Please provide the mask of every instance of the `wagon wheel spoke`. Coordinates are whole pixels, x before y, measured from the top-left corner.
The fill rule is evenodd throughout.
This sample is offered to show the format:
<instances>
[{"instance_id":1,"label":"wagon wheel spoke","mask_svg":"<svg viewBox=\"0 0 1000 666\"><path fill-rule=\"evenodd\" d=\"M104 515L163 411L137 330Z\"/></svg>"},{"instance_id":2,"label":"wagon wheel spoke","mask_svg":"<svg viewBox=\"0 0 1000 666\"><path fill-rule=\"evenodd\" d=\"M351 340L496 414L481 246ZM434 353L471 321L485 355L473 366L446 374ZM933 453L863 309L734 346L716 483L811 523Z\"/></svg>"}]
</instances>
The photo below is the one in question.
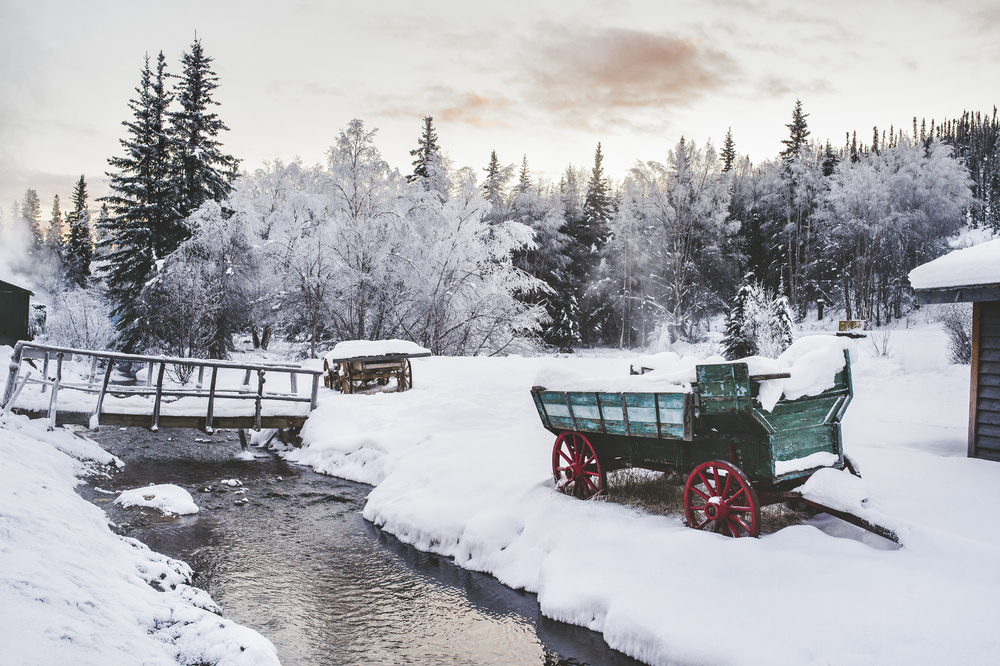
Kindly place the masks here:
<instances>
[{"instance_id":1,"label":"wagon wheel spoke","mask_svg":"<svg viewBox=\"0 0 1000 666\"><path fill-rule=\"evenodd\" d=\"M728 493L732 479L732 475L727 475L725 485L723 490L721 496L724 500Z\"/></svg>"},{"instance_id":2,"label":"wagon wheel spoke","mask_svg":"<svg viewBox=\"0 0 1000 666\"><path fill-rule=\"evenodd\" d=\"M707 491L713 496L715 496L717 491L712 487L703 474L699 470L698 475L700 477L703 484Z\"/></svg>"},{"instance_id":3,"label":"wagon wheel spoke","mask_svg":"<svg viewBox=\"0 0 1000 666\"><path fill-rule=\"evenodd\" d=\"M697 487L692 486L691 489L692 492L698 495L702 498L707 502L709 500L709 496L697 489Z\"/></svg>"}]
</instances>

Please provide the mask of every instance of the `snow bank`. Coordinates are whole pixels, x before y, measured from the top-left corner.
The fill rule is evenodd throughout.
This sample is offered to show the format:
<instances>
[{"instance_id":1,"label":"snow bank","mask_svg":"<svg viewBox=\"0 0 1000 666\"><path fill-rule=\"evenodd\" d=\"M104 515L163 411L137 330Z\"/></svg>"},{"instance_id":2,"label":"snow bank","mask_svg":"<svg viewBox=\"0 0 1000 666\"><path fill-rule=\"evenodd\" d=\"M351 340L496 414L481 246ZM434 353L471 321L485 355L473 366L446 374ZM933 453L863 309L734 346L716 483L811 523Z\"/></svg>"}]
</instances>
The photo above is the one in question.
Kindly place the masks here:
<instances>
[{"instance_id":1,"label":"snow bank","mask_svg":"<svg viewBox=\"0 0 1000 666\"><path fill-rule=\"evenodd\" d=\"M139 506L153 508L158 510L165 515L185 515L197 513L199 509L195 504L192 497L188 491L178 486L171 484L160 484L123 491L113 502L124 507Z\"/></svg>"},{"instance_id":2,"label":"snow bank","mask_svg":"<svg viewBox=\"0 0 1000 666\"><path fill-rule=\"evenodd\" d=\"M925 289L994 284L1000 283L1000 238L967 248L957 250L910 270L909 277L911 285L914 289Z\"/></svg>"},{"instance_id":3,"label":"snow bank","mask_svg":"<svg viewBox=\"0 0 1000 666\"><path fill-rule=\"evenodd\" d=\"M347 358L370 356L378 356L392 354L430 354L430 351L411 341L391 339L375 341L361 340L343 341L335 345L333 349L325 355L324 359L331 364Z\"/></svg>"},{"instance_id":4,"label":"snow bank","mask_svg":"<svg viewBox=\"0 0 1000 666\"><path fill-rule=\"evenodd\" d=\"M962 505L988 503L1000 480L1000 464L925 453L923 448L963 457L969 371L914 378L889 359L872 359L858 352L855 370L856 401L868 409L848 410L844 444L866 472L863 483L845 472L818 478L810 492L835 497L889 523L906 545L902 549L840 521L818 519L756 539L735 540L685 528L679 516L651 516L608 502L576 500L554 492L550 466L553 436L541 427L528 390L542 365L592 376L625 376L635 359L430 358L413 363L416 388L405 393L362 396L323 392L319 409L303 429L304 448L285 455L330 473L378 484L365 506L364 517L420 549L453 557L459 566L492 574L509 586L537 592L544 616L599 630L610 645L652 664L991 664L1000 645L994 628L1000 620L1000 573L985 565L1000 556L1000 512L955 511L955 490L961 488ZM844 342L829 338L800 345L783 363L824 366L814 351ZM813 390L804 380L792 378L789 391Z\"/></svg>"},{"instance_id":5,"label":"snow bank","mask_svg":"<svg viewBox=\"0 0 1000 666\"><path fill-rule=\"evenodd\" d=\"M790 374L788 379L766 380L761 382L760 397L762 408L769 412L783 395L789 400L816 395L834 386L836 374L844 368L844 350L856 349L856 345L848 338L825 335L816 335L800 338L776 359L755 356L737 360L747 364L751 375ZM681 392L690 390L690 384L696 381L696 366L729 362L719 356L713 356L700 360L693 356L681 357L670 351L651 356L642 356L632 363L633 368L647 368L647 373L640 375L591 376L565 365L548 365L537 374L533 385L556 391L655 392Z\"/></svg>"},{"instance_id":6,"label":"snow bank","mask_svg":"<svg viewBox=\"0 0 1000 666\"><path fill-rule=\"evenodd\" d=\"M198 664L225 666L255 666L278 663L274 646L263 636L220 616L220 610L206 592L190 586L191 570L186 564L153 552L139 542L112 534L103 511L79 497L73 490L82 466L115 462L95 444L65 431L45 432L42 423L9 416L0 427L0 599L0 641L4 663L112 666ZM83 463L64 452L92 456Z\"/></svg>"}]
</instances>

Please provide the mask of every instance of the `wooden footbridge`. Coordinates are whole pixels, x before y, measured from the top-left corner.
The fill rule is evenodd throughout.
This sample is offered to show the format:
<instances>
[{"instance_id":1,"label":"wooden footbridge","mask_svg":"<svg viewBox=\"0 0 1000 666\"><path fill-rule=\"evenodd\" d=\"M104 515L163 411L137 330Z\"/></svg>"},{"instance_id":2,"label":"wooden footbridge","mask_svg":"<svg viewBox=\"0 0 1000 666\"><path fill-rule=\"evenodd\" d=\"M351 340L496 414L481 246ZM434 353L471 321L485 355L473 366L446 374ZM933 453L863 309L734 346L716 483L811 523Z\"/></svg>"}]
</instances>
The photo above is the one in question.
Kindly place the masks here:
<instances>
[{"instance_id":1,"label":"wooden footbridge","mask_svg":"<svg viewBox=\"0 0 1000 666\"><path fill-rule=\"evenodd\" d=\"M217 360L147 356L59 347L22 341L15 346L0 408L0 413L24 414L31 418L48 418L50 428L66 424L77 424L92 428L102 426L139 426L156 431L160 428L196 428L211 432L217 428L235 429L300 428L316 405L323 370L290 363L242 363ZM116 370L126 366L139 369L135 379ZM300 392L299 377L305 378L304 392Z\"/></svg>"}]
</instances>

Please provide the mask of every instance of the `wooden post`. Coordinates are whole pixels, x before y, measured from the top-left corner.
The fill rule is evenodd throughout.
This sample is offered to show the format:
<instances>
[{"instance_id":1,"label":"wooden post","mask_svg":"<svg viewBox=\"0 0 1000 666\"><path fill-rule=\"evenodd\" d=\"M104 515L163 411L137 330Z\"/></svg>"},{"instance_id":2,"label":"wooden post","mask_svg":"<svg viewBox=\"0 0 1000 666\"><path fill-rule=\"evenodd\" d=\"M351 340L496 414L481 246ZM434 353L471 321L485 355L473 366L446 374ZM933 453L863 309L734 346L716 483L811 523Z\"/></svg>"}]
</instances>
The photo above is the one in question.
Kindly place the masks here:
<instances>
[{"instance_id":1,"label":"wooden post","mask_svg":"<svg viewBox=\"0 0 1000 666\"><path fill-rule=\"evenodd\" d=\"M203 386L204 365L199 365L198 379L196 385L196 389L200 390Z\"/></svg>"},{"instance_id":2,"label":"wooden post","mask_svg":"<svg viewBox=\"0 0 1000 666\"><path fill-rule=\"evenodd\" d=\"M57 398L58 390L61 379L62 364L64 356L64 352L57 352L57 364L56 377L53 383L50 401L49 411L48 415L50 423L47 430L54 430L56 424L57 408Z\"/></svg>"},{"instance_id":3,"label":"wooden post","mask_svg":"<svg viewBox=\"0 0 1000 666\"><path fill-rule=\"evenodd\" d=\"M154 406L151 429L154 433L158 431L158 421L160 413L162 395L163 381L165 369L165 363L160 361L160 368L158 374L156 385L156 389ZM150 372L151 370L152 362L150 362Z\"/></svg>"},{"instance_id":4,"label":"wooden post","mask_svg":"<svg viewBox=\"0 0 1000 666\"><path fill-rule=\"evenodd\" d=\"M0 411L0 416L5 416L10 410L20 394L31 375L30 369L21 379L21 381L17 382L11 396Z\"/></svg>"},{"instance_id":5,"label":"wooden post","mask_svg":"<svg viewBox=\"0 0 1000 666\"><path fill-rule=\"evenodd\" d=\"M11 401L15 388L16 381L20 366L24 342L17 342L8 368L9 372L3 398L2 406L6 408Z\"/></svg>"},{"instance_id":6,"label":"wooden post","mask_svg":"<svg viewBox=\"0 0 1000 666\"><path fill-rule=\"evenodd\" d=\"M318 391L319 385L320 375L314 373L313 378L311 394L311 402L310 411L315 410L318 404Z\"/></svg>"},{"instance_id":7,"label":"wooden post","mask_svg":"<svg viewBox=\"0 0 1000 666\"><path fill-rule=\"evenodd\" d=\"M251 369L246 369L246 370L244 379L241 388L245 390L249 390L250 379L251 375Z\"/></svg>"},{"instance_id":8,"label":"wooden post","mask_svg":"<svg viewBox=\"0 0 1000 666\"><path fill-rule=\"evenodd\" d=\"M101 390L98 396L97 402L94 414L98 421L98 427L99 425L99 420L104 398L106 394L113 368L113 364L110 357L107 362L107 367L105 372Z\"/></svg>"},{"instance_id":9,"label":"wooden post","mask_svg":"<svg viewBox=\"0 0 1000 666\"><path fill-rule=\"evenodd\" d=\"M42 378L43 382L41 391L43 395L47 390L47 384L44 382L48 382L48 370L50 354L47 350L44 355L42 374Z\"/></svg>"},{"instance_id":10,"label":"wooden post","mask_svg":"<svg viewBox=\"0 0 1000 666\"><path fill-rule=\"evenodd\" d=\"M88 386L92 386L94 382L96 375L98 358L95 354L92 358L91 368L88 380Z\"/></svg>"},{"instance_id":11,"label":"wooden post","mask_svg":"<svg viewBox=\"0 0 1000 666\"><path fill-rule=\"evenodd\" d=\"M978 393L980 343L980 335L982 308L982 303L977 301L973 303L973 315L971 349L970 405L969 418L967 455L971 458L977 457L976 436Z\"/></svg>"},{"instance_id":12,"label":"wooden post","mask_svg":"<svg viewBox=\"0 0 1000 666\"><path fill-rule=\"evenodd\" d=\"M258 378L258 384L257 393L255 401L255 416L254 429L260 432L261 424L263 388L265 381L264 370L258 368L257 372Z\"/></svg>"},{"instance_id":13,"label":"wooden post","mask_svg":"<svg viewBox=\"0 0 1000 666\"><path fill-rule=\"evenodd\" d=\"M146 385L147 387L152 386L152 373L154 364L153 360L148 363L147 372ZM162 365L161 363L161 375L162 373Z\"/></svg>"},{"instance_id":14,"label":"wooden post","mask_svg":"<svg viewBox=\"0 0 1000 666\"><path fill-rule=\"evenodd\" d=\"M207 415L206 420L206 432L210 434L214 433L214 426L213 422L214 418L214 404L217 379L218 367L216 366L212 368L212 375L210 380L210 384Z\"/></svg>"},{"instance_id":15,"label":"wooden post","mask_svg":"<svg viewBox=\"0 0 1000 666\"><path fill-rule=\"evenodd\" d=\"M297 395L297 374L294 372L290 372L290 392Z\"/></svg>"}]
</instances>

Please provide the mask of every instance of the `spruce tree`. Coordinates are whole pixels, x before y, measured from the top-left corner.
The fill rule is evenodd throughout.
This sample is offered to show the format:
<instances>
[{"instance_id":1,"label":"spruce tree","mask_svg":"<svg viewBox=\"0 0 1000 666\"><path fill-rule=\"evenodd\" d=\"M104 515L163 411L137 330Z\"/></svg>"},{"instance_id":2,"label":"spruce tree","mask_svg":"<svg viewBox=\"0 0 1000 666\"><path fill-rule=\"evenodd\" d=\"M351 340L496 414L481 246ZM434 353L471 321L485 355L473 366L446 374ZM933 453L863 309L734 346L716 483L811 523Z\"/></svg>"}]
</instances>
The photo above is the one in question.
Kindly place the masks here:
<instances>
[{"instance_id":1,"label":"spruce tree","mask_svg":"<svg viewBox=\"0 0 1000 666\"><path fill-rule=\"evenodd\" d=\"M725 173L731 170L737 156L734 139L732 135L731 128L729 128L726 135L720 157L723 164L722 172Z\"/></svg>"},{"instance_id":2,"label":"spruce tree","mask_svg":"<svg viewBox=\"0 0 1000 666\"><path fill-rule=\"evenodd\" d=\"M414 169L413 174L408 177L409 182L419 181L425 191L436 190L443 195L447 195L447 189L444 177L442 159L433 125L433 117L427 116L423 118L424 126L417 148L410 151L410 155L416 158L412 163Z\"/></svg>"},{"instance_id":3,"label":"spruce tree","mask_svg":"<svg viewBox=\"0 0 1000 666\"><path fill-rule=\"evenodd\" d=\"M44 243L44 236L40 225L41 219L41 207L40 200L36 191L30 188L25 191L24 198L21 203L20 213L22 218L27 221L33 244L32 252L37 255L43 247Z\"/></svg>"},{"instance_id":4,"label":"spruce tree","mask_svg":"<svg viewBox=\"0 0 1000 666\"><path fill-rule=\"evenodd\" d=\"M62 230L64 221L60 203L60 199L57 193L53 199L52 215L45 236L46 245L57 255L61 255L64 243Z\"/></svg>"},{"instance_id":5,"label":"spruce tree","mask_svg":"<svg viewBox=\"0 0 1000 666\"><path fill-rule=\"evenodd\" d=\"M88 197L84 175L82 174L73 191L73 200L74 209L69 215L69 235L66 249L67 277L70 282L80 287L85 287L91 274L90 264L93 258L93 240L91 236L90 221L90 213L86 203Z\"/></svg>"},{"instance_id":6,"label":"spruce tree","mask_svg":"<svg viewBox=\"0 0 1000 666\"><path fill-rule=\"evenodd\" d=\"M103 270L117 330L119 348L127 352L143 352L149 334L142 314L140 295L157 260L164 257L177 246L168 244L170 238L177 238L181 221L179 214L179 184L172 177L166 122L166 110L172 98L165 88L165 61L162 51L158 56L155 76L147 55L135 98L128 102L134 119L122 123L127 129L127 137L120 140L125 155L107 160L114 171L108 173L110 194L99 199L109 207L109 215L101 221L98 233L100 237L99 252L104 258Z\"/></svg>"},{"instance_id":7,"label":"spruce tree","mask_svg":"<svg viewBox=\"0 0 1000 666\"><path fill-rule=\"evenodd\" d=\"M609 225L615 213L609 185L603 170L603 156L600 143L598 143L582 209L582 218L578 224L569 226L568 232L574 241L570 251L573 262L571 266L578 289L577 298L580 308L580 329L583 342L588 345L617 342L616 330L619 322L610 302L600 294L590 289L596 277L596 271L600 264L603 249L609 236Z\"/></svg>"},{"instance_id":8,"label":"spruce tree","mask_svg":"<svg viewBox=\"0 0 1000 666\"><path fill-rule=\"evenodd\" d=\"M758 298L757 293L760 289L755 283L753 274L748 272L728 309L726 321L726 328L722 343L725 357L731 361L755 355L758 351L756 337L751 334L748 318L748 310Z\"/></svg>"},{"instance_id":9,"label":"spruce tree","mask_svg":"<svg viewBox=\"0 0 1000 666\"><path fill-rule=\"evenodd\" d=\"M179 204L180 218L186 218L208 200L222 202L230 193L237 174L238 160L222 151L222 143L217 139L220 132L229 129L212 109L219 104L212 96L218 85L218 79L211 67L213 59L205 55L199 40L195 39L190 48L181 58L183 69L174 93L181 107L179 111L169 113L172 161L181 185ZM176 226L166 239L168 248L165 254L173 251L188 236L184 226Z\"/></svg>"},{"instance_id":10,"label":"spruce tree","mask_svg":"<svg viewBox=\"0 0 1000 666\"><path fill-rule=\"evenodd\" d=\"M509 176L504 173L504 169L500 164L495 150L492 150L489 165L484 169L486 176L482 186L482 194L483 198L498 208L502 206L502 199L503 189Z\"/></svg>"},{"instance_id":11,"label":"spruce tree","mask_svg":"<svg viewBox=\"0 0 1000 666\"><path fill-rule=\"evenodd\" d=\"M531 187L530 172L526 155L523 156L517 188L518 192L522 193L526 191Z\"/></svg>"},{"instance_id":12,"label":"spruce tree","mask_svg":"<svg viewBox=\"0 0 1000 666\"><path fill-rule=\"evenodd\" d=\"M807 139L810 134L806 119L809 115L803 112L801 101L797 99L792 116L792 122L785 125L789 130L789 138L781 141L785 145L785 149L779 155L785 160L789 160L798 156L801 147L807 144Z\"/></svg>"}]
</instances>

